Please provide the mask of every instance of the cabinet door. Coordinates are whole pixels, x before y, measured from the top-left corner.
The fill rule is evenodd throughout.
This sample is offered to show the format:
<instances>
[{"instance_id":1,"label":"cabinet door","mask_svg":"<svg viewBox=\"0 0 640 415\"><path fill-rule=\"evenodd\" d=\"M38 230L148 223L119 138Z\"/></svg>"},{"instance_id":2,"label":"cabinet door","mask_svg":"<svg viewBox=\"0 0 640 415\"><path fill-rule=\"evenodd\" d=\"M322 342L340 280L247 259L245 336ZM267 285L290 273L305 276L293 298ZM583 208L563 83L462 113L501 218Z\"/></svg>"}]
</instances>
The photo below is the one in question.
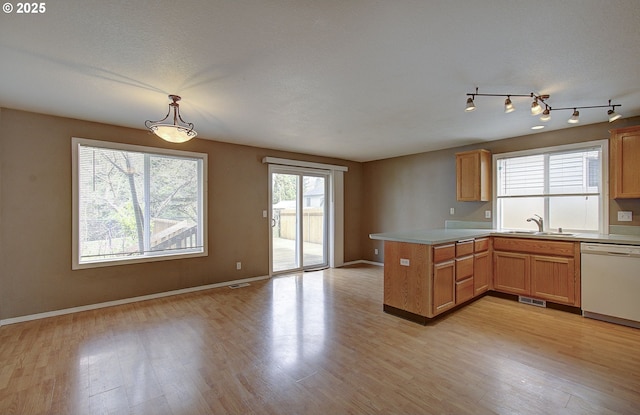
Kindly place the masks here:
<instances>
[{"instance_id":1,"label":"cabinet door","mask_svg":"<svg viewBox=\"0 0 640 415\"><path fill-rule=\"evenodd\" d=\"M474 254L474 278L473 276L474 295L478 295L484 292L489 290L490 281L491 275L491 263L489 254L488 250L484 252Z\"/></svg>"},{"instance_id":2,"label":"cabinet door","mask_svg":"<svg viewBox=\"0 0 640 415\"><path fill-rule=\"evenodd\" d=\"M526 254L509 252L502 252L494 251L494 290L521 295L530 295L530 255Z\"/></svg>"},{"instance_id":3,"label":"cabinet door","mask_svg":"<svg viewBox=\"0 0 640 415\"><path fill-rule=\"evenodd\" d=\"M610 156L611 186L610 190L613 198L640 198L640 167L638 163L640 159L640 127L633 127L612 131L610 143L611 152Z\"/></svg>"},{"instance_id":4,"label":"cabinet door","mask_svg":"<svg viewBox=\"0 0 640 415\"><path fill-rule=\"evenodd\" d=\"M455 261L451 260L443 263L434 264L433 269L433 313L434 315L442 312L454 306L455 304Z\"/></svg>"},{"instance_id":5,"label":"cabinet door","mask_svg":"<svg viewBox=\"0 0 640 415\"><path fill-rule=\"evenodd\" d=\"M475 150L456 154L456 192L458 201L489 201L491 198L491 182L490 178L491 162L491 155L489 151L485 150Z\"/></svg>"},{"instance_id":6,"label":"cabinet door","mask_svg":"<svg viewBox=\"0 0 640 415\"><path fill-rule=\"evenodd\" d=\"M384 304L419 315L428 316L429 271L428 267L430 263L429 253L430 247L426 245L386 241L384 246L385 250L384 275Z\"/></svg>"},{"instance_id":7,"label":"cabinet door","mask_svg":"<svg viewBox=\"0 0 640 415\"><path fill-rule=\"evenodd\" d=\"M573 258L531 255L531 295L534 297L569 305L574 305L575 301L575 266Z\"/></svg>"}]
</instances>

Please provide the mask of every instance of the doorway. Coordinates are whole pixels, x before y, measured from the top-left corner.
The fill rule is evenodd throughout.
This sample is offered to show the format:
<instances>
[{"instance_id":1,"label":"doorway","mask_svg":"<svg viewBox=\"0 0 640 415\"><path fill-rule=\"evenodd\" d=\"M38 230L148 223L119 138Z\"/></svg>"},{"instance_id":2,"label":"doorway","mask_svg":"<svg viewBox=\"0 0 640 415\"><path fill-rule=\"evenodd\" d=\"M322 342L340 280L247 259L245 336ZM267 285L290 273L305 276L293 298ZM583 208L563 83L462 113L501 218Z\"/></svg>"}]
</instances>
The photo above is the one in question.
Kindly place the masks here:
<instances>
[{"instance_id":1,"label":"doorway","mask_svg":"<svg viewBox=\"0 0 640 415\"><path fill-rule=\"evenodd\" d=\"M328 266L328 217L329 173L324 171L312 169L276 166L271 166L270 172L271 218L271 274L277 274L296 271L324 268Z\"/></svg>"}]
</instances>

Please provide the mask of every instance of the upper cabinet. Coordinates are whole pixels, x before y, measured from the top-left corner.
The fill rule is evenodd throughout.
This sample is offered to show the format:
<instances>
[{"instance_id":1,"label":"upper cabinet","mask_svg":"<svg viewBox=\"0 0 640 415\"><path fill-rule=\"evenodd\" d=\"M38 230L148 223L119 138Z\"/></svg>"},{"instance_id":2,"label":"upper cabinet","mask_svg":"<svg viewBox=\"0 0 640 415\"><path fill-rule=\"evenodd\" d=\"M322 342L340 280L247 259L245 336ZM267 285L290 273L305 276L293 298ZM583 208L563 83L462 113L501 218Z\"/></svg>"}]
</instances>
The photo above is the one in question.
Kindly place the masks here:
<instances>
[{"instance_id":1,"label":"upper cabinet","mask_svg":"<svg viewBox=\"0 0 640 415\"><path fill-rule=\"evenodd\" d=\"M456 153L456 161L457 187L456 192L458 201L491 201L491 153L487 150L480 149L466 152Z\"/></svg>"},{"instance_id":2,"label":"upper cabinet","mask_svg":"<svg viewBox=\"0 0 640 415\"><path fill-rule=\"evenodd\" d=\"M640 160L640 126L611 130L610 143L610 191L611 197L615 199L622 198L640 198L640 163L637 162Z\"/></svg>"}]
</instances>

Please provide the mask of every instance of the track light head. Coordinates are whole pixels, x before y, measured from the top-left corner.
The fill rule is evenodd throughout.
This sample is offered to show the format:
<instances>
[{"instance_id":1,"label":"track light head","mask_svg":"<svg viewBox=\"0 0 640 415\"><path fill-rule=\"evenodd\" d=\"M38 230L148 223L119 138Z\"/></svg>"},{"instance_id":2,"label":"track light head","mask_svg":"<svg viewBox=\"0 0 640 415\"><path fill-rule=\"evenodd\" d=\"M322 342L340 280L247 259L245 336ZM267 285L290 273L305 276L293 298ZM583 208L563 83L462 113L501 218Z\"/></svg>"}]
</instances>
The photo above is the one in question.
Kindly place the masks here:
<instances>
[{"instance_id":1,"label":"track light head","mask_svg":"<svg viewBox=\"0 0 640 415\"><path fill-rule=\"evenodd\" d=\"M532 103L531 106L531 115L537 115L543 112L542 108L538 102L538 98L536 97Z\"/></svg>"},{"instance_id":2,"label":"track light head","mask_svg":"<svg viewBox=\"0 0 640 415\"><path fill-rule=\"evenodd\" d=\"M575 124L579 122L579 111L576 109L574 109L574 111L571 117L568 121L568 123Z\"/></svg>"},{"instance_id":3,"label":"track light head","mask_svg":"<svg viewBox=\"0 0 640 415\"><path fill-rule=\"evenodd\" d=\"M473 97L470 97L467 99L465 111L468 112L474 111L476 108Z\"/></svg>"},{"instance_id":4,"label":"track light head","mask_svg":"<svg viewBox=\"0 0 640 415\"><path fill-rule=\"evenodd\" d=\"M542 113L541 117L539 118L541 122L542 121L545 122L549 120L550 120L550 109L547 105L545 109Z\"/></svg>"},{"instance_id":5,"label":"track light head","mask_svg":"<svg viewBox=\"0 0 640 415\"><path fill-rule=\"evenodd\" d=\"M515 108L511 100L509 95L505 100L505 113L510 113L514 111L515 109Z\"/></svg>"},{"instance_id":6,"label":"track light head","mask_svg":"<svg viewBox=\"0 0 640 415\"><path fill-rule=\"evenodd\" d=\"M608 109L607 115L608 113L608 118L609 122L612 122L622 117L621 115L615 112L613 108L609 110Z\"/></svg>"}]
</instances>

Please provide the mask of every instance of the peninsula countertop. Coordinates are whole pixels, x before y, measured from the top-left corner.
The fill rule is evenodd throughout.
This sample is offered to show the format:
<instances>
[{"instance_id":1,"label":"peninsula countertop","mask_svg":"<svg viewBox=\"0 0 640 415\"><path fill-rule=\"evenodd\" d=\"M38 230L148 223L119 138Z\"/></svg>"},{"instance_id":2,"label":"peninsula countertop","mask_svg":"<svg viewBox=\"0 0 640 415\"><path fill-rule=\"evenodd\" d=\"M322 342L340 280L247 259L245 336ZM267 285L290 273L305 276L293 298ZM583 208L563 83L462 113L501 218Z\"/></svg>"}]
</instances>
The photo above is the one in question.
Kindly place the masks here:
<instances>
[{"instance_id":1,"label":"peninsula countertop","mask_svg":"<svg viewBox=\"0 0 640 415\"><path fill-rule=\"evenodd\" d=\"M378 240L433 245L489 236L498 236L524 238L545 239L576 241L583 242L640 245L640 235L610 234L585 233L567 234L545 234L541 235L522 233L515 233L508 231L504 231L493 229L432 229L378 233L369 234L370 239Z\"/></svg>"}]
</instances>

